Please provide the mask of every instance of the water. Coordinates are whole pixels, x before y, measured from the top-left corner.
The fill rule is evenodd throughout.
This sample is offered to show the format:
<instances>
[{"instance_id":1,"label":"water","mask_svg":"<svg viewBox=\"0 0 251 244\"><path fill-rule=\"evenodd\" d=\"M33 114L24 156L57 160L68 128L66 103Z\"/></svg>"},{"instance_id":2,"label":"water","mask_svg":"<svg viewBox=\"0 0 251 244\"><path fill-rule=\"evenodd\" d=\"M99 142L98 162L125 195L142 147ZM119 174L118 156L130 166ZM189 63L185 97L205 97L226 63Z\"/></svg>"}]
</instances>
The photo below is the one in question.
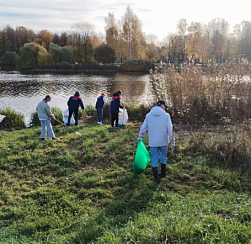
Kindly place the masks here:
<instances>
[{"instance_id":1,"label":"water","mask_svg":"<svg viewBox=\"0 0 251 244\"><path fill-rule=\"evenodd\" d=\"M50 105L52 107L58 107L63 110L63 109L67 108L67 102L70 96L74 95L75 91L79 91L85 105L91 104L95 106L96 98L103 92L105 95L109 102L113 93L118 90L122 90L121 102L127 103L130 102L137 104L151 104L154 100L152 90L148 75L136 74L123 74L119 73L106 75L75 74L71 75L53 74L22 74L18 72L0 72L0 108L8 107L25 115L25 123L29 122L31 113L35 111L37 105L46 95L50 95L52 98Z\"/></svg>"}]
</instances>

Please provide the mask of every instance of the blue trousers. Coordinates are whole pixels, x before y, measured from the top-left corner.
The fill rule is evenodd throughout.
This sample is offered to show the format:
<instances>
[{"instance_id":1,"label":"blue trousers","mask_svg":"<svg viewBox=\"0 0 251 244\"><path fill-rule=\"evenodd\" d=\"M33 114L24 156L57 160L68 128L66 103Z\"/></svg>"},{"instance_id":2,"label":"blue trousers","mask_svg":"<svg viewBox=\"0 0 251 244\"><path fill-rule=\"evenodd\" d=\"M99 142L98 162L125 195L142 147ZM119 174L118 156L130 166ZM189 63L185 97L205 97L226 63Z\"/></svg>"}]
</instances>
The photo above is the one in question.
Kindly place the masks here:
<instances>
[{"instance_id":1,"label":"blue trousers","mask_svg":"<svg viewBox=\"0 0 251 244\"><path fill-rule=\"evenodd\" d=\"M49 119L45 119L47 120L40 120L41 124L41 138L46 138L47 134L47 130L48 131L48 135L50 138L54 138L55 136L55 135L52 128L51 121L50 123Z\"/></svg>"},{"instance_id":2,"label":"blue trousers","mask_svg":"<svg viewBox=\"0 0 251 244\"><path fill-rule=\"evenodd\" d=\"M166 164L167 158L167 146L163 146L161 147L150 147L150 152L152 160L152 167L156 167L158 166L158 162L160 158L161 164Z\"/></svg>"},{"instance_id":3,"label":"blue trousers","mask_svg":"<svg viewBox=\"0 0 251 244\"><path fill-rule=\"evenodd\" d=\"M98 108L96 108L97 110L98 122L102 122L103 112L103 108L96 107Z\"/></svg>"}]
</instances>

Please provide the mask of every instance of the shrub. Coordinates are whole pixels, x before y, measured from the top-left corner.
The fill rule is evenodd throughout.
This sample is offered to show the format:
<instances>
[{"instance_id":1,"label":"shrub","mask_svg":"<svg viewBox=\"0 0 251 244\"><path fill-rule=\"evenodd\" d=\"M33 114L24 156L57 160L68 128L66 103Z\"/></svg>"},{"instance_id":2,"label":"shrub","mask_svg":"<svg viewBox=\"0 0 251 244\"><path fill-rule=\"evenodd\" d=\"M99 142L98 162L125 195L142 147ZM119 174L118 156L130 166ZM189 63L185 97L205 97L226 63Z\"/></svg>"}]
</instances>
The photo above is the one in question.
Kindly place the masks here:
<instances>
[{"instance_id":1,"label":"shrub","mask_svg":"<svg viewBox=\"0 0 251 244\"><path fill-rule=\"evenodd\" d=\"M18 128L24 128L25 126L24 119L24 115L23 115L20 113L14 111L9 108L5 108L7 109L0 109L0 114L4 115L6 116L0 124L0 128L13 128L11 127Z\"/></svg>"},{"instance_id":2,"label":"shrub","mask_svg":"<svg viewBox=\"0 0 251 244\"><path fill-rule=\"evenodd\" d=\"M85 112L86 112L88 116L95 116L96 114L96 110L94 106L92 105L87 105L85 108Z\"/></svg>"},{"instance_id":3,"label":"shrub","mask_svg":"<svg viewBox=\"0 0 251 244\"><path fill-rule=\"evenodd\" d=\"M139 60L129 60L123 63L122 63L120 67L122 71L133 71L148 72L152 69L153 71L155 68L154 63L150 62L151 61Z\"/></svg>"}]
</instances>

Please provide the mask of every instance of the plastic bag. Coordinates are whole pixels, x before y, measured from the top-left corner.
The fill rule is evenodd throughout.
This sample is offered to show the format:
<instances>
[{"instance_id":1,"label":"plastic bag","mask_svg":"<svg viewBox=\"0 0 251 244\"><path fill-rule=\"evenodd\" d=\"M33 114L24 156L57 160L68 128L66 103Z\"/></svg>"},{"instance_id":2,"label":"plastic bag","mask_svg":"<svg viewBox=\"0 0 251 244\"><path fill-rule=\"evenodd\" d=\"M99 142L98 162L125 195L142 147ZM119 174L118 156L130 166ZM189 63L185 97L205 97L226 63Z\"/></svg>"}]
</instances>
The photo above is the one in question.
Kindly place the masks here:
<instances>
[{"instance_id":1,"label":"plastic bag","mask_svg":"<svg viewBox=\"0 0 251 244\"><path fill-rule=\"evenodd\" d=\"M146 169L147 165L151 160L150 154L149 153L146 148L144 144L140 139L137 146L136 152L133 169L133 174L136 176L143 172Z\"/></svg>"},{"instance_id":2,"label":"plastic bag","mask_svg":"<svg viewBox=\"0 0 251 244\"><path fill-rule=\"evenodd\" d=\"M125 125L127 123L128 119L128 114L126 109L125 108L123 109L120 108L119 110L118 119L118 124L121 125Z\"/></svg>"},{"instance_id":3,"label":"plastic bag","mask_svg":"<svg viewBox=\"0 0 251 244\"><path fill-rule=\"evenodd\" d=\"M66 125L68 122L69 113L69 109L66 109L62 111L63 121ZM73 115L70 120L70 125L74 125L75 123L75 118L74 120Z\"/></svg>"},{"instance_id":4,"label":"plastic bag","mask_svg":"<svg viewBox=\"0 0 251 244\"><path fill-rule=\"evenodd\" d=\"M0 123L5 117L5 116L0 114Z\"/></svg>"}]
</instances>

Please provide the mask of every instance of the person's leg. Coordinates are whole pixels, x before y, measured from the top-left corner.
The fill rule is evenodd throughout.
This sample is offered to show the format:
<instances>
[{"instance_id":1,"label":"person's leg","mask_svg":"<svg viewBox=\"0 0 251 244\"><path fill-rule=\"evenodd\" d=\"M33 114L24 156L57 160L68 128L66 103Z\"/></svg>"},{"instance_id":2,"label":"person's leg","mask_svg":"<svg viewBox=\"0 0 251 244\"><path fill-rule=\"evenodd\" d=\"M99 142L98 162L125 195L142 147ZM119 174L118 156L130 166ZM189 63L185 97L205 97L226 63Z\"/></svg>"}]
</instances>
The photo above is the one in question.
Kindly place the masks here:
<instances>
[{"instance_id":1,"label":"person's leg","mask_svg":"<svg viewBox=\"0 0 251 244\"><path fill-rule=\"evenodd\" d=\"M69 126L70 124L70 120L72 116L73 110L69 109L69 114L68 121L67 125Z\"/></svg>"},{"instance_id":2,"label":"person's leg","mask_svg":"<svg viewBox=\"0 0 251 244\"><path fill-rule=\"evenodd\" d=\"M46 129L44 120L39 121L41 122L41 140L45 140L46 136Z\"/></svg>"},{"instance_id":3,"label":"person's leg","mask_svg":"<svg viewBox=\"0 0 251 244\"><path fill-rule=\"evenodd\" d=\"M45 122L46 128L47 126L48 136L51 138L55 138L55 135L52 128L51 122L48 120L43 121Z\"/></svg>"},{"instance_id":4,"label":"person's leg","mask_svg":"<svg viewBox=\"0 0 251 244\"><path fill-rule=\"evenodd\" d=\"M103 108L100 108L100 121L102 125L103 110Z\"/></svg>"},{"instance_id":5,"label":"person's leg","mask_svg":"<svg viewBox=\"0 0 251 244\"><path fill-rule=\"evenodd\" d=\"M160 153L161 169L161 177L163 177L163 179L166 175L166 169L167 153L167 146L163 146L161 147L160 148Z\"/></svg>"},{"instance_id":6,"label":"person's leg","mask_svg":"<svg viewBox=\"0 0 251 244\"><path fill-rule=\"evenodd\" d=\"M101 108L97 108L98 120L98 122L101 122L102 118L101 120L101 115L102 109Z\"/></svg>"},{"instance_id":7,"label":"person's leg","mask_svg":"<svg viewBox=\"0 0 251 244\"><path fill-rule=\"evenodd\" d=\"M113 128L115 119L115 114L113 113L111 113L111 125Z\"/></svg>"},{"instance_id":8,"label":"person's leg","mask_svg":"<svg viewBox=\"0 0 251 244\"><path fill-rule=\"evenodd\" d=\"M158 169L157 165L158 167L159 155L159 148L157 147L150 147L150 151L152 162L152 168L155 182L159 183Z\"/></svg>"},{"instance_id":9,"label":"person's leg","mask_svg":"<svg viewBox=\"0 0 251 244\"><path fill-rule=\"evenodd\" d=\"M78 125L78 109L73 111L75 112L74 113L75 125Z\"/></svg>"},{"instance_id":10,"label":"person's leg","mask_svg":"<svg viewBox=\"0 0 251 244\"><path fill-rule=\"evenodd\" d=\"M116 123L116 127L118 127L118 113L116 113L115 116Z\"/></svg>"}]
</instances>

